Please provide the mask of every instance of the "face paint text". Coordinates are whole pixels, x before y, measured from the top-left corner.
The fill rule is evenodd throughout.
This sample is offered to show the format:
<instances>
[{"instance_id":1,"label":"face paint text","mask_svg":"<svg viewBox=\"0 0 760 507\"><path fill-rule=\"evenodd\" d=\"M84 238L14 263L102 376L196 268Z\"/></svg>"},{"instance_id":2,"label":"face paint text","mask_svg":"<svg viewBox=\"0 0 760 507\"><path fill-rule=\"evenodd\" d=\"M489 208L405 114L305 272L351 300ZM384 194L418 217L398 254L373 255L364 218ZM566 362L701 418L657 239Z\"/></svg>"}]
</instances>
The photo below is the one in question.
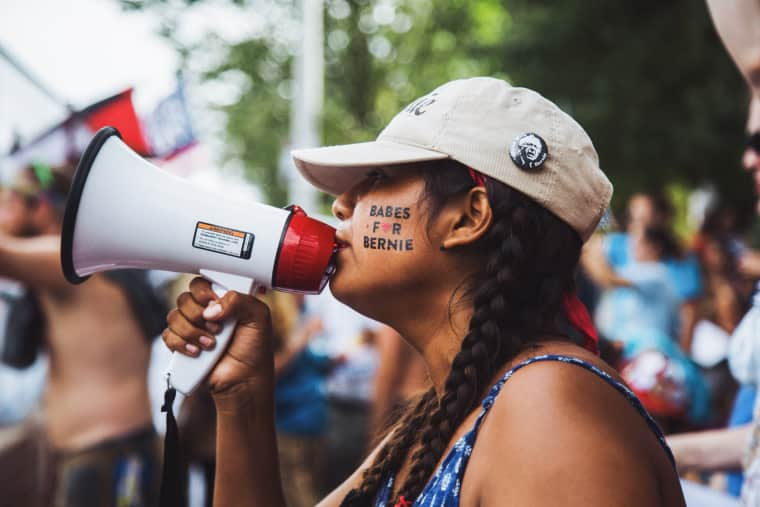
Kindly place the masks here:
<instances>
[{"instance_id":1,"label":"face paint text","mask_svg":"<svg viewBox=\"0 0 760 507\"><path fill-rule=\"evenodd\" d=\"M413 239L397 239L383 238L364 236L363 243L364 248L375 250L398 251L409 251L413 250Z\"/></svg>"},{"instance_id":2,"label":"face paint text","mask_svg":"<svg viewBox=\"0 0 760 507\"><path fill-rule=\"evenodd\" d=\"M370 216L401 219L410 219L410 208L406 207L390 206L382 206L372 205L370 209Z\"/></svg>"},{"instance_id":3,"label":"face paint text","mask_svg":"<svg viewBox=\"0 0 760 507\"><path fill-rule=\"evenodd\" d=\"M413 250L413 239L369 236L365 235L363 238L363 244L364 248L375 250L396 251L409 251ZM398 220L408 220L411 215L409 207L394 206L386 205L372 205L368 214L372 217L392 218ZM377 233L395 236L400 236L402 231L402 223L391 221L373 221L370 229L373 234Z\"/></svg>"}]
</instances>

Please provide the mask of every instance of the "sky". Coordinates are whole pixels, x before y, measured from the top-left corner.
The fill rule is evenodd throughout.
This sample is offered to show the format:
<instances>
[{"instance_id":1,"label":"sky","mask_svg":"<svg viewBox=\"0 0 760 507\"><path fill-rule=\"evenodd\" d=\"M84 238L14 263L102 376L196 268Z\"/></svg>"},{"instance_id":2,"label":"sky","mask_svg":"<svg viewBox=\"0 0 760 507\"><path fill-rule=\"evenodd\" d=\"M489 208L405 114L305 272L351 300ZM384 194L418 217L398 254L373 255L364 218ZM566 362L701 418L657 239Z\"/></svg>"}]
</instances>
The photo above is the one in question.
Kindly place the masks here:
<instances>
[{"instance_id":1,"label":"sky","mask_svg":"<svg viewBox=\"0 0 760 507\"><path fill-rule=\"evenodd\" d=\"M147 110L151 104L171 91L178 60L172 48L155 34L156 21L145 13L123 14L115 0L0 0L0 45L64 104L56 103L9 69L7 62L0 63L0 147L6 147L12 132L17 131L25 137L32 136L65 116L65 102L80 108L134 85L137 108Z\"/></svg>"},{"instance_id":2,"label":"sky","mask_svg":"<svg viewBox=\"0 0 760 507\"><path fill-rule=\"evenodd\" d=\"M148 113L156 103L174 89L179 59L169 43L156 34L158 19L154 13L122 11L116 0L0 0L0 45L47 89L57 100L52 99L32 86L0 58L0 153L7 151L15 131L27 140L63 118L66 113L65 103L80 108L134 86L134 100L138 115ZM194 40L210 29L231 41L250 35L258 27L256 13L251 9L242 16L222 2L211 0L183 14L183 32L186 39Z\"/></svg>"}]
</instances>

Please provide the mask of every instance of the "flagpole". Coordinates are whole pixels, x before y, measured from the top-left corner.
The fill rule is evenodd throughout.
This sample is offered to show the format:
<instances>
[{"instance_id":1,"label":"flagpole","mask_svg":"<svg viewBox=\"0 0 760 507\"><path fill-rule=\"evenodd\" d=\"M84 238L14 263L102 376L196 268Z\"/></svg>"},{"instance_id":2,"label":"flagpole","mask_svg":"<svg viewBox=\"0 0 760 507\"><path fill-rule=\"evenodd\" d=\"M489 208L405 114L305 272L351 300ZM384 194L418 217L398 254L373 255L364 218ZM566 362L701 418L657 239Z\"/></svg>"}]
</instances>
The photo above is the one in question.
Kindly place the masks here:
<instances>
[{"instance_id":1,"label":"flagpole","mask_svg":"<svg viewBox=\"0 0 760 507\"><path fill-rule=\"evenodd\" d=\"M324 5L323 0L300 0L303 28L303 35L300 48L293 63L295 87L291 113L290 136L291 142L282 157L282 164L288 177L288 197L291 203L298 204L310 213L318 212L317 191L301 177L296 170L289 155L290 149L313 147L320 145L319 121L322 112L324 87L323 11Z\"/></svg>"},{"instance_id":2,"label":"flagpole","mask_svg":"<svg viewBox=\"0 0 760 507\"><path fill-rule=\"evenodd\" d=\"M58 96L54 93L38 79L34 76L6 49L0 43L0 56L6 61L22 76L35 86L37 89L54 102L65 107L69 110L72 109L69 103Z\"/></svg>"}]
</instances>

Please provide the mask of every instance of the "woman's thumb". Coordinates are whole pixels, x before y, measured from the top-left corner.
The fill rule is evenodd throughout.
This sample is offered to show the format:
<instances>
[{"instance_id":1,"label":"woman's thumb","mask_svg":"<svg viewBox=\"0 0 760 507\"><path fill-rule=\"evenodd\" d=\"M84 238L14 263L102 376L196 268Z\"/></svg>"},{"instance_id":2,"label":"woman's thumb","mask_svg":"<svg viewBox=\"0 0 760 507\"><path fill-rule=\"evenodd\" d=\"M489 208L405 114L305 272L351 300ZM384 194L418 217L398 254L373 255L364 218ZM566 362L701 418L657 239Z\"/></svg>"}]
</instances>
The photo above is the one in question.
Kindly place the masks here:
<instances>
[{"instance_id":1,"label":"woman's thumb","mask_svg":"<svg viewBox=\"0 0 760 507\"><path fill-rule=\"evenodd\" d=\"M269 322L269 311L266 305L252 296L234 291L228 291L220 300L210 302L203 312L203 316L206 320L217 321L233 318L237 320L239 325L244 325L253 324L258 325Z\"/></svg>"}]
</instances>

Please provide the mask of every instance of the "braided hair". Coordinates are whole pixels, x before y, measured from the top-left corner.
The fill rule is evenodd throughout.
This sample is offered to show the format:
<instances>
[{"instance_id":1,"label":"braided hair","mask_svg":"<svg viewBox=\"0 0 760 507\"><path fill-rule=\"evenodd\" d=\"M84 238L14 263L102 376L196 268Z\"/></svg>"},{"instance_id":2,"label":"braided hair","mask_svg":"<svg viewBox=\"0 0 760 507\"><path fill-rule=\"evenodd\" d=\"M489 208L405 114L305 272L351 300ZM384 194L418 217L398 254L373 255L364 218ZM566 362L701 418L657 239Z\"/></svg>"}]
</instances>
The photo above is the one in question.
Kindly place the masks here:
<instances>
[{"instance_id":1,"label":"braided hair","mask_svg":"<svg viewBox=\"0 0 760 507\"><path fill-rule=\"evenodd\" d=\"M485 267L463 282L463 301L472 301L473 311L467 335L463 338L460 351L454 358L440 398L432 388L418 399L401 419L387 442L378 452L372 464L364 473L362 483L345 497L341 507L371 507L382 483L396 473L412 450L410 472L402 484L395 486L393 498L415 499L422 491L457 428L476 407L492 379L502 366L546 335L561 330L560 313L563 297L574 288L574 270L579 258L582 243L577 233L567 224L520 192L486 176L486 189L493 212L493 224L474 246L485 255L480 264ZM468 191L475 185L465 166L452 160L423 163L422 172L425 182L424 199L428 208L429 222L436 217L450 198Z\"/></svg>"}]
</instances>

